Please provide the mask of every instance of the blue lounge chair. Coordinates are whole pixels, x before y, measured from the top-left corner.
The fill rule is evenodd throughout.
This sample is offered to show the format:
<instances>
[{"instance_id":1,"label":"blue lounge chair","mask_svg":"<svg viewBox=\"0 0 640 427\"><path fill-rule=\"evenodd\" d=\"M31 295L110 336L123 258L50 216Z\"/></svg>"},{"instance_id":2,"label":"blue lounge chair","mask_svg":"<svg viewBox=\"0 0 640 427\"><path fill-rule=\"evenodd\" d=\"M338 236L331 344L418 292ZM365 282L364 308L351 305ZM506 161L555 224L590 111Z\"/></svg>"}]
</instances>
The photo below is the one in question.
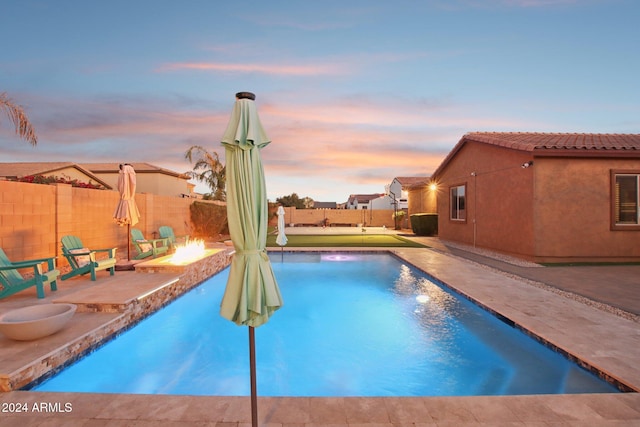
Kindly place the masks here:
<instances>
[{"instance_id":1,"label":"blue lounge chair","mask_svg":"<svg viewBox=\"0 0 640 427\"><path fill-rule=\"evenodd\" d=\"M190 236L188 235L176 236L171 226L160 226L159 229L159 233L161 238L167 238L170 246L174 249L181 239L183 244L188 244Z\"/></svg>"},{"instance_id":2,"label":"blue lounge chair","mask_svg":"<svg viewBox=\"0 0 640 427\"><path fill-rule=\"evenodd\" d=\"M45 298L44 285L48 283L52 292L57 290L57 278L60 272L55 267L55 258L47 258L28 260L16 262L11 262L8 258L4 251L0 248L0 299L7 297L32 286L36 286L37 298ZM33 277L26 279L22 276L18 269L33 268ZM47 265L47 271L43 271L42 266L46 261Z\"/></svg>"},{"instance_id":3,"label":"blue lounge chair","mask_svg":"<svg viewBox=\"0 0 640 427\"><path fill-rule=\"evenodd\" d=\"M71 267L71 271L61 276L63 280L79 275L83 275L87 273L91 273L91 280L96 281L96 271L108 270L113 277L115 272L116 256L116 252L117 248L99 249L89 249L84 246L78 237L72 235L68 235L61 238L63 254ZM96 253L106 253L109 255L105 258L97 258Z\"/></svg>"},{"instance_id":4,"label":"blue lounge chair","mask_svg":"<svg viewBox=\"0 0 640 427\"><path fill-rule=\"evenodd\" d=\"M142 233L139 229L132 228L130 231L133 243L138 253L135 259L142 259L151 256L155 257L159 255L167 253L169 249L169 242L167 238L155 239L150 239L152 240L145 239Z\"/></svg>"}]
</instances>

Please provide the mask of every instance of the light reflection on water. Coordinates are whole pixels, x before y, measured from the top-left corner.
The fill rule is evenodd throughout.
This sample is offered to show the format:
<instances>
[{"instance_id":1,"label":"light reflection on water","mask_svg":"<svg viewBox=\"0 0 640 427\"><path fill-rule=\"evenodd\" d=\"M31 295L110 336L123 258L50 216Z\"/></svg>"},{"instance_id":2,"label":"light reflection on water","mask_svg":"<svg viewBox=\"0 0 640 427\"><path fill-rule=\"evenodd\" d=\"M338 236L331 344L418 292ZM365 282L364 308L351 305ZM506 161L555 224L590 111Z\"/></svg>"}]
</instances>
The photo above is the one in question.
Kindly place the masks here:
<instances>
[{"instance_id":1,"label":"light reflection on water","mask_svg":"<svg viewBox=\"0 0 640 427\"><path fill-rule=\"evenodd\" d=\"M288 254L273 254L272 263L285 304L268 323L256 330L259 395L265 396L414 396L519 394L614 391L613 388L463 299L436 285L423 274L387 254L333 254ZM247 330L221 318L217 312L229 271L225 270L54 378L40 386L37 390L168 394L249 395Z\"/></svg>"}]
</instances>

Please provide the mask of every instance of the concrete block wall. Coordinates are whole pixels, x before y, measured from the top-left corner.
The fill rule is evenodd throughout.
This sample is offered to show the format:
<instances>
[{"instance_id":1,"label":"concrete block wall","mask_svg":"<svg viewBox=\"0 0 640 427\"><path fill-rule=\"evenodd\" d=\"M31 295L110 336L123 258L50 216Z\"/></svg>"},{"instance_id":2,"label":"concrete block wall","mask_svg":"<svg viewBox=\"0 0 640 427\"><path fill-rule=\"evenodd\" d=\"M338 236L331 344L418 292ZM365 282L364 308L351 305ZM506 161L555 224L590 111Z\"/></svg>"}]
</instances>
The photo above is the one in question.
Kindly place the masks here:
<instances>
[{"instance_id":1,"label":"concrete block wall","mask_svg":"<svg viewBox=\"0 0 640 427\"><path fill-rule=\"evenodd\" d=\"M392 229L395 225L392 215L394 210L364 210L342 209L297 209L294 207L285 207L285 221L288 226L292 225L313 224L320 225L325 218L329 221L329 224L350 224L352 225L363 224L367 226L380 227L385 226ZM273 225L277 224L277 215L270 221Z\"/></svg>"},{"instance_id":2,"label":"concrete block wall","mask_svg":"<svg viewBox=\"0 0 640 427\"><path fill-rule=\"evenodd\" d=\"M0 181L0 246L11 260L20 260L56 256L59 265L64 267L67 263L61 255L60 241L62 236L71 234L80 237L84 245L91 248L102 248L117 247L126 254L127 245L130 239L126 227L119 227L112 218L119 199L119 193L115 191L86 189L73 187L67 184L47 185L5 181ZM179 197L159 196L151 194L135 194L141 215L140 222L134 226L140 229L147 238L153 238L162 224L172 226L176 235L189 234L191 227L189 207L193 200Z\"/></svg>"},{"instance_id":3,"label":"concrete block wall","mask_svg":"<svg viewBox=\"0 0 640 427\"><path fill-rule=\"evenodd\" d=\"M113 215L119 199L119 193L115 191L103 191L72 187L70 193L70 200L58 204L58 212L64 212L63 216L58 216L59 237L70 234L78 236L87 248L106 248L114 246L113 237L119 235L118 231L120 227L114 222ZM67 199L68 187L60 190ZM117 243L124 244L125 240L118 239ZM61 248L57 253L62 253ZM72 222L66 222L69 218Z\"/></svg>"},{"instance_id":4,"label":"concrete block wall","mask_svg":"<svg viewBox=\"0 0 640 427\"><path fill-rule=\"evenodd\" d=\"M52 238L56 232L55 214L56 210L56 186L41 185L0 181L0 245L10 259L15 260L53 256L56 251L56 242Z\"/></svg>"}]
</instances>

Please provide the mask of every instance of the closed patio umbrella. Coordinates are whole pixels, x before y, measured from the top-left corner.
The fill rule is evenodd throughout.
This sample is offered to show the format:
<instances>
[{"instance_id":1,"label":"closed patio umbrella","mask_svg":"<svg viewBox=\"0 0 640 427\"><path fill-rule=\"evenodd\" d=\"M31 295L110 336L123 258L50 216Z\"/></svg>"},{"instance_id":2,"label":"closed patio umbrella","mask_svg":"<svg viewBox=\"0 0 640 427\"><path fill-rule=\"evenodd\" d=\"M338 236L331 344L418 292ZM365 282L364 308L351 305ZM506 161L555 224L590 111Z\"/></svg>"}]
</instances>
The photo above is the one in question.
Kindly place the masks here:
<instances>
[{"instance_id":1,"label":"closed patio umbrella","mask_svg":"<svg viewBox=\"0 0 640 427\"><path fill-rule=\"evenodd\" d=\"M225 148L227 181L227 211L230 234L235 250L220 310L221 316L239 325L249 326L249 348L250 358L252 425L257 426L257 394L255 366L255 333L254 328L265 324L276 310L282 306L281 295L266 251L267 223L268 211L266 189L260 151L270 142L260 122L252 93L242 92L236 94L236 100L228 126L222 138L222 143Z\"/></svg>"},{"instance_id":2,"label":"closed patio umbrella","mask_svg":"<svg viewBox=\"0 0 640 427\"><path fill-rule=\"evenodd\" d=\"M115 221L121 226L127 225L127 259L130 260L129 238L130 226L138 223L140 215L135 199L136 183L136 174L134 168L129 164L119 164L118 190L121 195L113 215Z\"/></svg>"},{"instance_id":3,"label":"closed patio umbrella","mask_svg":"<svg viewBox=\"0 0 640 427\"><path fill-rule=\"evenodd\" d=\"M278 231L276 239L276 243L281 247L281 255L283 260L283 248L287 243L287 238L285 232L285 211L283 206L279 206L277 210L278 220Z\"/></svg>"}]
</instances>

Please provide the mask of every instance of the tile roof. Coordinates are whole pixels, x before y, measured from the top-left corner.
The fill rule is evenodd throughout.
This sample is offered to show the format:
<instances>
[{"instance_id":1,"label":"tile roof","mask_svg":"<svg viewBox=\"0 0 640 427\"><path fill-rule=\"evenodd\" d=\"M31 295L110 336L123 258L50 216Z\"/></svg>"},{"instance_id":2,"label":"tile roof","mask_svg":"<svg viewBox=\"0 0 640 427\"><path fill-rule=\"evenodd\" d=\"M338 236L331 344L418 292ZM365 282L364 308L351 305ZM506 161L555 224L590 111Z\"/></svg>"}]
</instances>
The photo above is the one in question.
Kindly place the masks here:
<instances>
[{"instance_id":1,"label":"tile roof","mask_svg":"<svg viewBox=\"0 0 640 427\"><path fill-rule=\"evenodd\" d=\"M354 201L358 203L367 203L372 200L380 197L384 196L384 193L377 193L373 194L353 194L349 196L348 203L353 203Z\"/></svg>"},{"instance_id":2,"label":"tile roof","mask_svg":"<svg viewBox=\"0 0 640 427\"><path fill-rule=\"evenodd\" d=\"M0 176L21 178L25 176L33 175L46 174L70 167L76 165L72 162L17 162L13 163L0 163Z\"/></svg>"},{"instance_id":3,"label":"tile roof","mask_svg":"<svg viewBox=\"0 0 640 427\"><path fill-rule=\"evenodd\" d=\"M129 164L133 167L136 173L159 173L179 177L185 179L190 178L185 174L177 172L147 163L143 162L130 162ZM81 166L95 173L117 173L119 170L119 162L110 162L108 163L82 163Z\"/></svg>"},{"instance_id":4,"label":"tile roof","mask_svg":"<svg viewBox=\"0 0 640 427\"><path fill-rule=\"evenodd\" d=\"M337 207L337 202L324 202L314 201L313 204L313 208L316 209L336 209Z\"/></svg>"},{"instance_id":5,"label":"tile roof","mask_svg":"<svg viewBox=\"0 0 640 427\"><path fill-rule=\"evenodd\" d=\"M11 179L34 175L56 175L56 172L69 168L74 168L81 172L89 178L108 189L113 188L89 170L82 166L72 162L13 162L11 163L0 163L0 177Z\"/></svg>"},{"instance_id":6,"label":"tile roof","mask_svg":"<svg viewBox=\"0 0 640 427\"><path fill-rule=\"evenodd\" d=\"M640 153L640 134L609 134L577 133L538 133L516 132L475 132L465 134L461 141L476 141L525 151L544 150L550 149L557 150L632 150Z\"/></svg>"},{"instance_id":7,"label":"tile roof","mask_svg":"<svg viewBox=\"0 0 640 427\"><path fill-rule=\"evenodd\" d=\"M421 177L396 177L395 180L397 180L402 186L403 187L410 187L415 184L424 182L429 180L429 177L423 176L419 176Z\"/></svg>"},{"instance_id":8,"label":"tile roof","mask_svg":"<svg viewBox=\"0 0 640 427\"><path fill-rule=\"evenodd\" d=\"M11 163L0 163L0 176L7 177L21 177L30 175L47 174L69 167L74 167L90 175L97 173L117 173L119 170L119 163L83 163L79 164L72 162L13 162ZM136 173L161 173L186 179L190 178L185 174L179 173L174 171L146 163L141 162L139 163L129 163L133 166Z\"/></svg>"},{"instance_id":9,"label":"tile roof","mask_svg":"<svg viewBox=\"0 0 640 427\"><path fill-rule=\"evenodd\" d=\"M629 157L640 158L640 134L605 134L583 133L547 133L525 132L472 132L464 135L431 176L438 176L460 149L468 142L478 142L531 153L535 156L599 157Z\"/></svg>"}]
</instances>

